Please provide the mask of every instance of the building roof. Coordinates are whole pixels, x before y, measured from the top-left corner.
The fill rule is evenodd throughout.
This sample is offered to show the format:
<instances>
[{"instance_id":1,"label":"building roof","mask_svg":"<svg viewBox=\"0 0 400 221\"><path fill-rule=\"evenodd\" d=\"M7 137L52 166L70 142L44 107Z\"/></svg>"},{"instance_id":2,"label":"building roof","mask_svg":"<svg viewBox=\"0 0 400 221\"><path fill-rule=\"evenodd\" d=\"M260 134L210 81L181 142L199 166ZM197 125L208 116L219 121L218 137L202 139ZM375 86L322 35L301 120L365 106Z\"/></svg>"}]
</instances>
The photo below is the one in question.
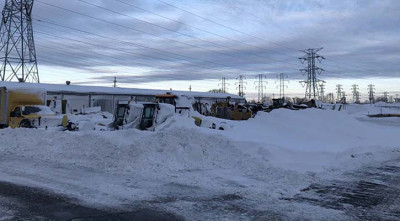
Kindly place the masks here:
<instances>
[{"instance_id":1,"label":"building roof","mask_svg":"<svg viewBox=\"0 0 400 221\"><path fill-rule=\"evenodd\" d=\"M225 98L229 96L234 99L245 99L237 95L231 94L216 93L204 92L198 92L167 90L162 90L144 89L112 87L95 86L73 85L55 84L33 83L6 82L0 82L0 87L5 87L9 89L36 89L34 90L42 89L50 93L80 94L91 94L114 95L148 95L153 96L161 94L165 94L167 92L171 92L171 93L179 96L180 95L192 96L198 98Z\"/></svg>"}]
</instances>

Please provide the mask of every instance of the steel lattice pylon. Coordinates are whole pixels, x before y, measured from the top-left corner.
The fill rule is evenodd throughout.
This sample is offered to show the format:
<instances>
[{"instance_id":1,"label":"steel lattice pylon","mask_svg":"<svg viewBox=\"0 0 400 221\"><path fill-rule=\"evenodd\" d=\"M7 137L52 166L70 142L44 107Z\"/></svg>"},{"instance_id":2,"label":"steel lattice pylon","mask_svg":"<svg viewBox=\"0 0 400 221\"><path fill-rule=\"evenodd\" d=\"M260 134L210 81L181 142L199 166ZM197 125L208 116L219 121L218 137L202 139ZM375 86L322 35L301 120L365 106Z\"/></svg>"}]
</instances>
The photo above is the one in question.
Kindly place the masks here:
<instances>
[{"instance_id":1,"label":"steel lattice pylon","mask_svg":"<svg viewBox=\"0 0 400 221\"><path fill-rule=\"evenodd\" d=\"M312 98L316 99L320 96L319 92L318 83L325 82L317 78L317 74L320 74L325 70L316 66L316 61L317 59L320 63L323 59L326 59L316 53L324 48L317 48L315 49L309 49L301 51L307 54L303 57L299 58L300 59L302 63L307 63L307 68L301 69L300 71L305 75L307 75L307 80L299 82L306 85L305 99L306 98L310 99Z\"/></svg>"},{"instance_id":2,"label":"steel lattice pylon","mask_svg":"<svg viewBox=\"0 0 400 221\"><path fill-rule=\"evenodd\" d=\"M39 83L39 77L37 65L36 53L33 34L31 14L34 0L6 0L3 11L2 12L0 48L0 73L1 81L35 82Z\"/></svg>"}]
</instances>

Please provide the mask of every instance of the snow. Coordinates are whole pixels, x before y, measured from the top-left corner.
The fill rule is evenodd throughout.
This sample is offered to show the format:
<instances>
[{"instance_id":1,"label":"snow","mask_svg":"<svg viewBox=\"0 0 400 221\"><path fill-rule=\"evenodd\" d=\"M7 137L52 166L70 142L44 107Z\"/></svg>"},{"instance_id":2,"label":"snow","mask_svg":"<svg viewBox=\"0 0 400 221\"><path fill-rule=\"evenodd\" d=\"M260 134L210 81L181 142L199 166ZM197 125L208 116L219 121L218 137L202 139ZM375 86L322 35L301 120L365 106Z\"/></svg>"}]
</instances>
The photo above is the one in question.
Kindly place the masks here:
<instances>
[{"instance_id":1,"label":"snow","mask_svg":"<svg viewBox=\"0 0 400 221\"><path fill-rule=\"evenodd\" d=\"M343 173L356 170L366 165L375 164L400 157L398 137L400 126L372 122L365 116L366 112L375 111L375 106L362 106L350 105L343 111L312 109L295 111L284 109L273 110L269 113L259 112L254 119L246 121L233 121L202 116L195 112L175 114L171 105L160 104L165 112L160 112L157 126L154 131L141 131L134 129L115 131L92 130L93 126L103 121L109 121L111 116L105 118L98 114L80 116L76 114L76 118L85 118L90 126L77 132L62 132L53 130L31 129L5 129L0 131L0 180L40 187L71 196L86 204L99 207L125 208L124 206L142 202L161 201L157 205L166 210L178 213L190 220L226 220L249 219L259 211L266 211L270 214L280 214L284 211L287 219L309 219L316 220L336 218L345 220L346 216L341 211L288 201L281 199L292 197L312 183L328 178L339 179ZM234 195L239 197L239 204L246 212L229 211L228 206L233 204L222 201L218 204L211 200L225 195ZM202 127L195 126L192 116L201 117L203 121ZM179 105L191 107L192 99L182 98ZM210 129L212 123L224 126L224 130Z\"/></svg>"},{"instance_id":2,"label":"snow","mask_svg":"<svg viewBox=\"0 0 400 221\"><path fill-rule=\"evenodd\" d=\"M50 107L42 105L33 105L33 107L36 107L40 109L40 111L34 113L34 114L43 115L55 115L56 113L51 110Z\"/></svg>"}]
</instances>

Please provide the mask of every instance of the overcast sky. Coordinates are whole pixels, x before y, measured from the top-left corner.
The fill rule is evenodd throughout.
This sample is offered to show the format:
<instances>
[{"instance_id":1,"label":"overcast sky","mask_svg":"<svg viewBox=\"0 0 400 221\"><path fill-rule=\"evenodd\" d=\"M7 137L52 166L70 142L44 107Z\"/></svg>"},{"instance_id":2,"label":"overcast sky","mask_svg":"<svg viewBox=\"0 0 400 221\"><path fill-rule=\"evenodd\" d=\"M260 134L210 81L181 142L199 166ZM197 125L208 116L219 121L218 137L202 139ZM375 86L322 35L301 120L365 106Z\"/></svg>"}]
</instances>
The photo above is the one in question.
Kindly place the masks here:
<instances>
[{"instance_id":1,"label":"overcast sky","mask_svg":"<svg viewBox=\"0 0 400 221\"><path fill-rule=\"evenodd\" d=\"M280 92L276 85L276 74L285 73L290 77L287 92L292 95L302 95L304 90L299 81L305 79L299 70L304 67L298 58L304 55L302 49L324 47L319 53L326 58L319 66L327 71L318 77L327 82L327 92L334 92L336 84L343 84L345 90L350 95L350 86L355 83L359 84L362 96L367 94L366 88L369 83L375 84L378 93L389 91L393 96L399 91L400 79L400 1L395 0L212 0L46 0L36 0L33 13L35 37L41 82L62 83L70 79L73 83L112 86L113 76L117 76L119 87L132 87L187 90L190 84L194 90L203 91L219 87L219 79L225 77L229 79L228 92L236 93L235 79L242 73L247 79L246 92L249 97L254 97L256 92L254 81L257 74L266 74L268 83L265 92L269 94Z\"/></svg>"}]
</instances>

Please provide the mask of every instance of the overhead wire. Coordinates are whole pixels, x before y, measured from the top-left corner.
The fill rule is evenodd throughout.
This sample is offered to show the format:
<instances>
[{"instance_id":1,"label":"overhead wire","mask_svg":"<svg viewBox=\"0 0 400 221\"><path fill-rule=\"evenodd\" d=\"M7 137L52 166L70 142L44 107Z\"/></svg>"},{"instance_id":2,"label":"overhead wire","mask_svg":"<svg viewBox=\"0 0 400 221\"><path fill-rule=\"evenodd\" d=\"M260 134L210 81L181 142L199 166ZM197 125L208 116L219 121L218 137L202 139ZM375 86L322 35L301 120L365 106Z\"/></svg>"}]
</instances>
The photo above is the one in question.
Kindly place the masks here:
<instances>
[{"instance_id":1,"label":"overhead wire","mask_svg":"<svg viewBox=\"0 0 400 221\"><path fill-rule=\"evenodd\" d=\"M286 61L260 55L247 52L239 50L239 49L232 47L225 46L221 44L212 41L206 40L203 39L196 36L177 31L163 26L134 17L120 12L91 3L84 0L78 0L78 1L94 7L96 7L106 11L126 17L141 22L169 31L175 33L204 42L210 44L217 46L221 48L227 49L235 51L242 53L248 54L248 55L260 58L274 60L272 61L283 62L289 64L291 63ZM234 56L243 59L245 59L249 61L254 61L247 58L243 58L238 56ZM293 63L291 64L298 65Z\"/></svg>"}]
</instances>

